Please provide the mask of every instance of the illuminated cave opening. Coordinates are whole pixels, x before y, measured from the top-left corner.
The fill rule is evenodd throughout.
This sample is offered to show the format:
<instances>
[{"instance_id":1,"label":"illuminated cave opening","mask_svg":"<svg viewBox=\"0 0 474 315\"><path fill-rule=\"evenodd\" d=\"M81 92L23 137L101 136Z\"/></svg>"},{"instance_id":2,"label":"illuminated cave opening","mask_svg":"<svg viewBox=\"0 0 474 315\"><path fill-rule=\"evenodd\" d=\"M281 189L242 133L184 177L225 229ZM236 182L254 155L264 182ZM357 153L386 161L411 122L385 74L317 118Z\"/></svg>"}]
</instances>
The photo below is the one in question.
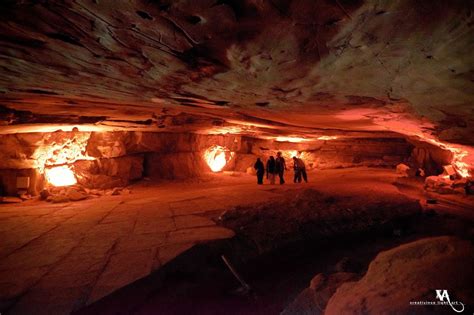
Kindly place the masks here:
<instances>
[{"instance_id":1,"label":"illuminated cave opening","mask_svg":"<svg viewBox=\"0 0 474 315\"><path fill-rule=\"evenodd\" d=\"M58 187L66 186L70 186L76 184L77 182L74 173L69 167L65 166L55 166L57 167L53 167L46 169L45 170L45 176L47 181L52 185Z\"/></svg>"},{"instance_id":2,"label":"illuminated cave opening","mask_svg":"<svg viewBox=\"0 0 474 315\"><path fill-rule=\"evenodd\" d=\"M229 159L232 157L233 153L228 153L228 149L225 148L220 146L213 146L205 151L204 155L204 159L205 159L207 164L212 172L217 172L222 171L228 162L228 158Z\"/></svg>"}]
</instances>

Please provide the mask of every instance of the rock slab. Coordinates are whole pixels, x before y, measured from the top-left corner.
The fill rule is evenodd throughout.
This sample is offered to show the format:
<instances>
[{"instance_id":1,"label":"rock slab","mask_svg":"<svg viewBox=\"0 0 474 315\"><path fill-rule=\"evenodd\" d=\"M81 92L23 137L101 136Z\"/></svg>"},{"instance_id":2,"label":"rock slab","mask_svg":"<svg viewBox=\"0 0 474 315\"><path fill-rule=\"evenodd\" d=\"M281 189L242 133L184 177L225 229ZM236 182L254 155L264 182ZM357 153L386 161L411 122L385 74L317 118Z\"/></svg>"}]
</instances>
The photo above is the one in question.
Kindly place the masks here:
<instances>
[{"instance_id":1,"label":"rock slab","mask_svg":"<svg viewBox=\"0 0 474 315\"><path fill-rule=\"evenodd\" d=\"M390 250L382 252L370 263L367 273L360 281L344 283L329 300L324 315L363 314L445 314L452 311L449 305L439 306L430 306L410 305L410 301L436 301L436 289L448 290L451 301L459 301L467 305L472 305L474 294L474 271L472 267L474 263L474 247L471 242L454 237L444 236L440 237L427 238L399 246Z\"/></svg>"}]
</instances>

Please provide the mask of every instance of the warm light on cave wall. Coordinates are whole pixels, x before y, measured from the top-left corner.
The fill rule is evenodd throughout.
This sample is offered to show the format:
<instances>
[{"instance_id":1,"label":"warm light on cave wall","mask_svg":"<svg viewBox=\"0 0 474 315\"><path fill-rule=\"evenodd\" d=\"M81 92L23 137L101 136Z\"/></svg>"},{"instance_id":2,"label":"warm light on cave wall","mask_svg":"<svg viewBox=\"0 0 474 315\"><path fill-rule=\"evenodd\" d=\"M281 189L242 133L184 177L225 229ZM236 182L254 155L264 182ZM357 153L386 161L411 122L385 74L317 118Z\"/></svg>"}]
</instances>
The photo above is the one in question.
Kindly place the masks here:
<instances>
[{"instance_id":1,"label":"warm light on cave wall","mask_svg":"<svg viewBox=\"0 0 474 315\"><path fill-rule=\"evenodd\" d=\"M206 150L204 154L204 158L212 172L218 172L222 170L228 162L233 156L235 152L230 152L227 148L220 146L216 145Z\"/></svg>"},{"instance_id":2,"label":"warm light on cave wall","mask_svg":"<svg viewBox=\"0 0 474 315\"><path fill-rule=\"evenodd\" d=\"M334 140L338 138L337 136L321 136L316 139L326 141L330 140Z\"/></svg>"},{"instance_id":3,"label":"warm light on cave wall","mask_svg":"<svg viewBox=\"0 0 474 315\"><path fill-rule=\"evenodd\" d=\"M473 150L469 151L467 147L460 146L460 145L456 146L436 140L437 139L428 138L422 134L418 132L417 136L423 141L431 143L445 150L450 150L453 154L453 159L451 162L451 164L459 176L463 178L470 178L471 174L470 169L472 164L465 161L469 157L470 153L473 154Z\"/></svg>"},{"instance_id":4,"label":"warm light on cave wall","mask_svg":"<svg viewBox=\"0 0 474 315\"><path fill-rule=\"evenodd\" d=\"M73 137L55 138L50 139L36 150L33 156L35 158L36 166L40 173L45 175L47 182L51 185L60 187L73 185L77 183L77 180L73 171L70 165L75 162L81 160L94 160L94 158L90 157L86 154L86 149L90 133L75 133Z\"/></svg>"},{"instance_id":5,"label":"warm light on cave wall","mask_svg":"<svg viewBox=\"0 0 474 315\"><path fill-rule=\"evenodd\" d=\"M48 182L52 185L58 187L66 186L70 186L76 184L77 180L73 172L69 166L63 165L64 166L59 166L45 169L45 176Z\"/></svg>"},{"instance_id":6,"label":"warm light on cave wall","mask_svg":"<svg viewBox=\"0 0 474 315\"><path fill-rule=\"evenodd\" d=\"M298 143L306 141L306 139L305 138L289 136L279 136L274 139L278 142L285 142Z\"/></svg>"},{"instance_id":7,"label":"warm light on cave wall","mask_svg":"<svg viewBox=\"0 0 474 315\"><path fill-rule=\"evenodd\" d=\"M292 159L294 157L299 157L299 152L295 150L282 150L282 156L286 159Z\"/></svg>"}]
</instances>

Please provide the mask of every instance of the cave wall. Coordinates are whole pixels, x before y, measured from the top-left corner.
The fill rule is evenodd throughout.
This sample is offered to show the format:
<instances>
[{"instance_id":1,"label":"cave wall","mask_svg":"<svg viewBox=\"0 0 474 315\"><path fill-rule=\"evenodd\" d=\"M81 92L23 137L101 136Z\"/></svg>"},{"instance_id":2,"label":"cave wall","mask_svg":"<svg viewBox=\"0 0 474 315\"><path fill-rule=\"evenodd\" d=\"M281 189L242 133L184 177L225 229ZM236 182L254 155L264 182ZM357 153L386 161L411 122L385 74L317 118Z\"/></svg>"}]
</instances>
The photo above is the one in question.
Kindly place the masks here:
<instances>
[{"instance_id":1,"label":"cave wall","mask_svg":"<svg viewBox=\"0 0 474 315\"><path fill-rule=\"evenodd\" d=\"M70 148L77 142L83 142L83 153L90 159L65 160L75 173L79 184L88 188L106 189L126 185L145 176L151 179L181 179L199 176L210 171L202 158L205 150L215 145L223 146L235 152L240 150L240 137L227 135L207 135L184 133L154 133L125 131L113 132L84 132L76 131L68 132L59 131L51 133L25 133L0 135L0 192L5 195L15 195L17 191L16 184L16 178L20 176L29 176L31 180L30 188L28 192L32 195L37 195L44 185L43 176L37 171L38 151L58 153L63 148ZM226 167L231 168L233 164L231 163Z\"/></svg>"},{"instance_id":2,"label":"cave wall","mask_svg":"<svg viewBox=\"0 0 474 315\"><path fill-rule=\"evenodd\" d=\"M359 166L380 167L392 167L400 163L407 163L414 146L406 141L404 138L345 138L307 143L278 142L269 140L257 140L249 138L242 138L242 149L236 157L236 170L243 171L252 166L258 156L266 160L271 155L275 156L278 151L281 151L288 162L292 165L291 157L295 151L301 152L301 157L305 162L308 168L328 169Z\"/></svg>"},{"instance_id":3,"label":"cave wall","mask_svg":"<svg viewBox=\"0 0 474 315\"><path fill-rule=\"evenodd\" d=\"M270 155L276 155L276 151L282 151L288 162L288 167L292 166L291 157L299 151L308 168L328 169L359 166L380 167L393 167L400 163L406 163L416 168L420 167L426 170L427 175L440 174L443 165L449 164L452 158L452 153L427 143L395 137L379 138L341 138L323 141L294 143L260 139L235 135L213 135L186 133L166 133L125 131L109 132L84 132L76 131L68 132L59 131L51 133L25 133L0 135L0 193L4 195L13 195L17 193L16 178L20 176L30 176L30 187L27 192L35 196L45 184L43 177L38 170L38 152L57 152L82 142L82 151L89 159L70 160L66 158L61 161L71 166L75 173L79 184L88 188L106 189L126 185L145 176L151 179L182 179L201 176L210 171L203 158L204 152L216 144L236 153L223 170L245 172L252 167L257 157L267 160Z\"/></svg>"},{"instance_id":4,"label":"cave wall","mask_svg":"<svg viewBox=\"0 0 474 315\"><path fill-rule=\"evenodd\" d=\"M103 158L115 158L119 156L130 155L143 154L143 175L153 179L183 179L191 177L197 177L209 172L209 169L204 160L203 155L206 150L211 147L217 145L228 148L230 150L235 152L240 150L240 136L222 135L210 135L187 133L156 133L134 132L121 132L119 133L93 133L89 141L88 148L88 153L92 156Z\"/></svg>"},{"instance_id":5,"label":"cave wall","mask_svg":"<svg viewBox=\"0 0 474 315\"><path fill-rule=\"evenodd\" d=\"M427 176L434 175L438 175L442 173L444 165L449 165L453 159L453 154L451 151L444 149L432 144L425 142L409 139L410 143L412 143L415 147L411 153L410 160L410 165L414 168L422 168Z\"/></svg>"}]
</instances>

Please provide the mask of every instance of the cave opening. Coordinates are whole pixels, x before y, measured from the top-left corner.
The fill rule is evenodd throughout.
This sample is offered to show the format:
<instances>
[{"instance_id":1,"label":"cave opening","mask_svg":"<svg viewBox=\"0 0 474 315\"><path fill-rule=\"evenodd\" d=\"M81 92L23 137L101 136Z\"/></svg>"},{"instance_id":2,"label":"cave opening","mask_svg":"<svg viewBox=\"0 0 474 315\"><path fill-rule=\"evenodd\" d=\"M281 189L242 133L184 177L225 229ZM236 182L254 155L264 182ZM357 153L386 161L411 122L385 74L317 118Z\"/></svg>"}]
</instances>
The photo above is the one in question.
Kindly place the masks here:
<instances>
[{"instance_id":1,"label":"cave opening","mask_svg":"<svg viewBox=\"0 0 474 315\"><path fill-rule=\"evenodd\" d=\"M5 314L345 314L438 314L472 312L474 266L474 159L472 65L473 14L466 1L426 4L406 0L394 2L364 1L139 1L105 2L11 1L1 6L0 39L0 315Z\"/></svg>"}]
</instances>

